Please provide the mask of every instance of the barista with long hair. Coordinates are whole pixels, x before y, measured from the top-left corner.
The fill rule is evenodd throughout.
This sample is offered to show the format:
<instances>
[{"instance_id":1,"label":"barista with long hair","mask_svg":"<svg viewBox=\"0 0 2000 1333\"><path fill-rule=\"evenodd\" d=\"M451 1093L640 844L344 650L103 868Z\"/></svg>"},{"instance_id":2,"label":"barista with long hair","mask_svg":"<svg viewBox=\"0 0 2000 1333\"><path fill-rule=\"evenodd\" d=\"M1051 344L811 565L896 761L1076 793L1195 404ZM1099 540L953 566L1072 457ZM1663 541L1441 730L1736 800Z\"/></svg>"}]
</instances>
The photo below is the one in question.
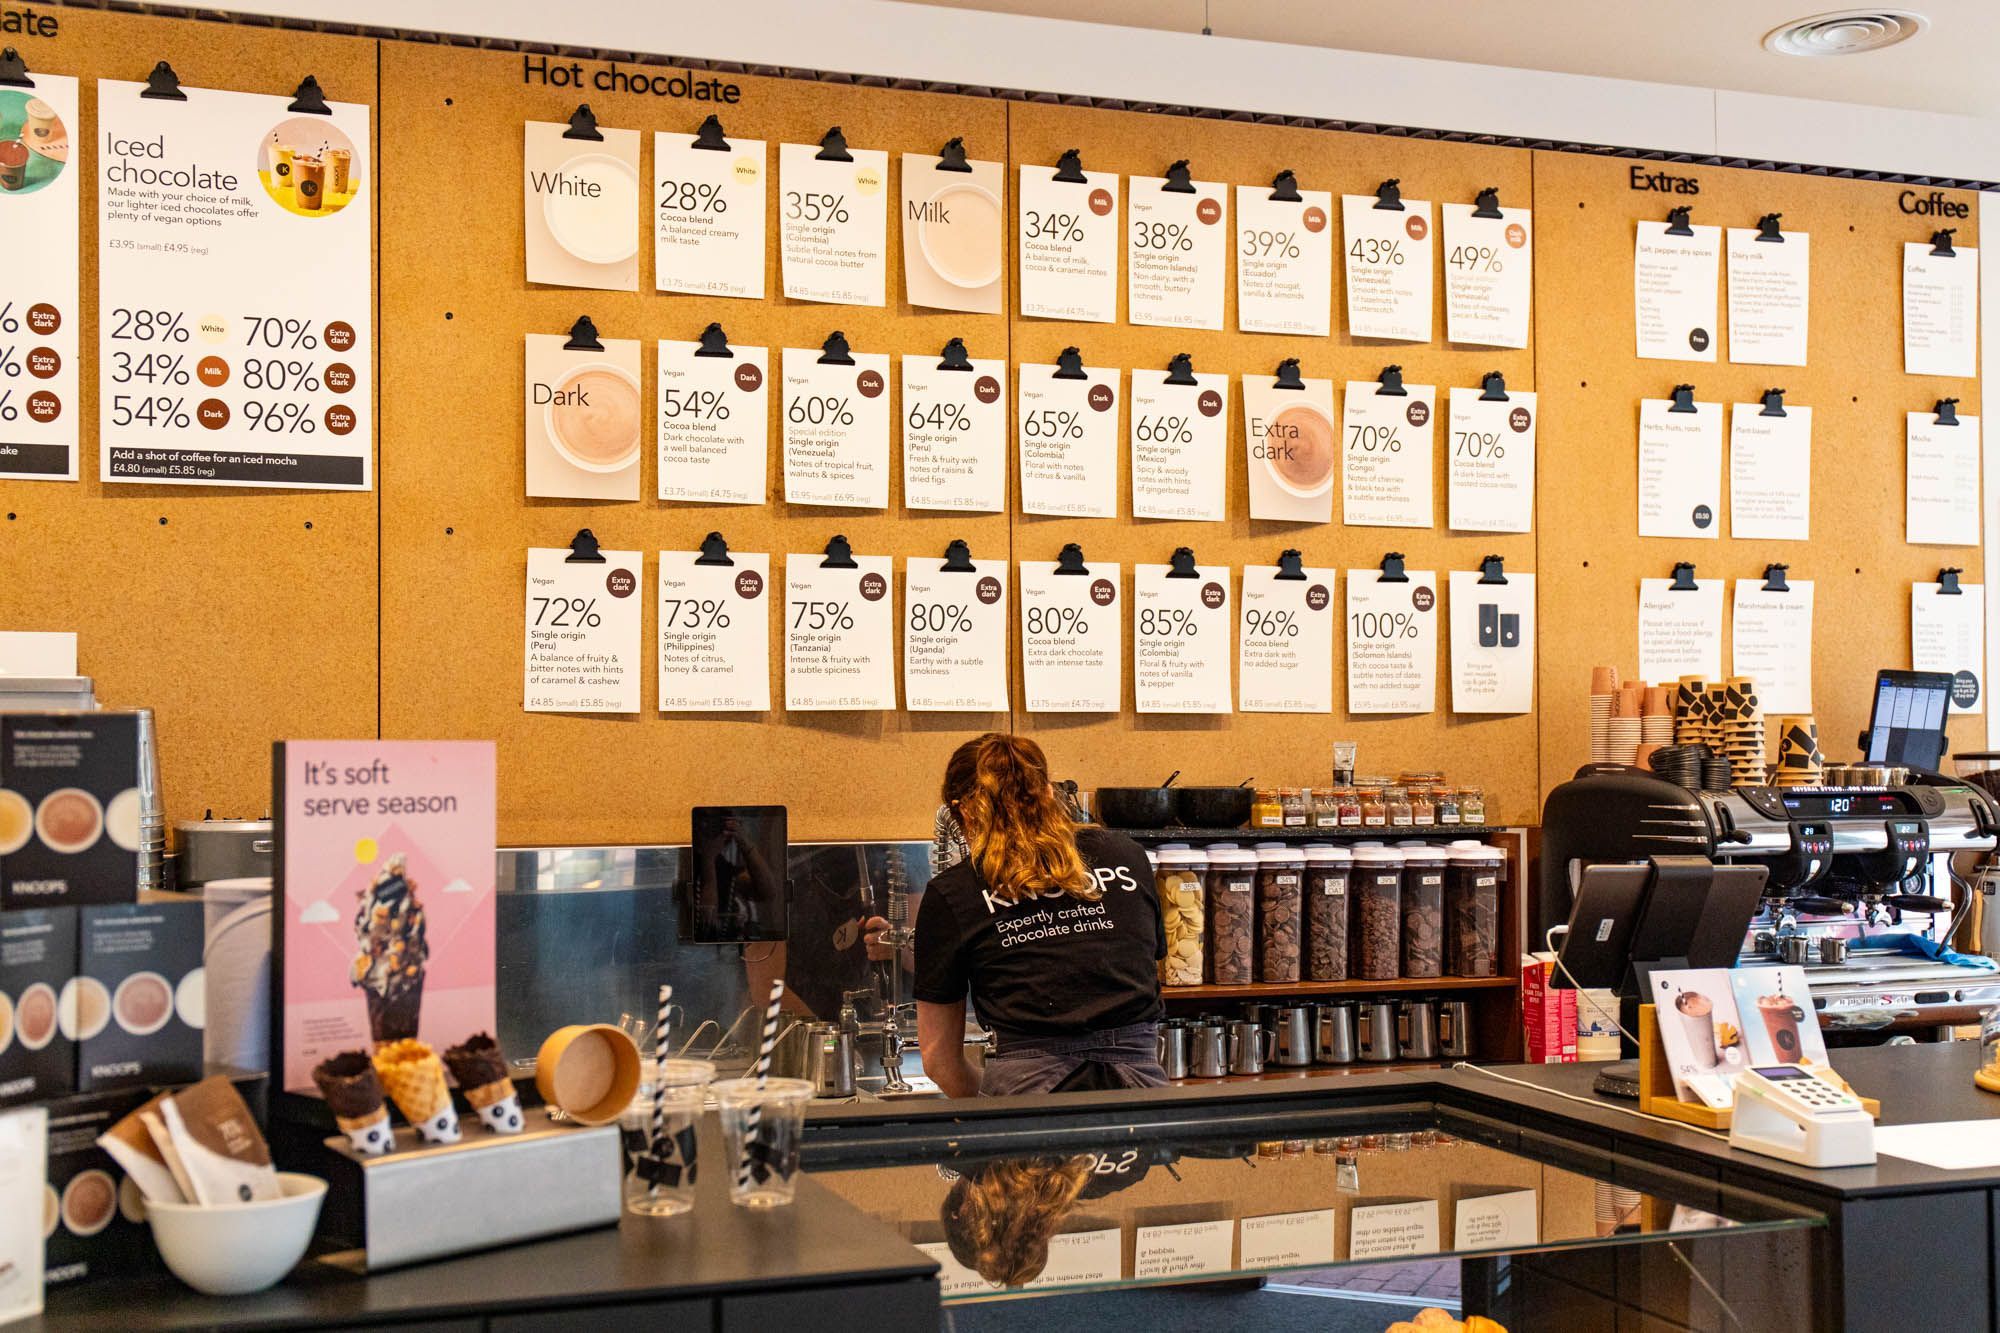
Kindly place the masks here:
<instances>
[{"instance_id":1,"label":"barista with long hair","mask_svg":"<svg viewBox=\"0 0 2000 1333\"><path fill-rule=\"evenodd\" d=\"M1007 1095L1069 1089L1162 1086L1166 1081L1156 1056L1157 1025L1162 1011L1156 968L1165 944L1149 859L1129 838L1072 822L1054 792L1042 749L1027 739L990 732L960 746L947 764L942 795L963 829L970 856L932 879L922 898L915 929L915 993L924 1070L948 1096ZM978 1080L964 1058L965 1009L968 997L998 1045Z\"/></svg>"}]
</instances>

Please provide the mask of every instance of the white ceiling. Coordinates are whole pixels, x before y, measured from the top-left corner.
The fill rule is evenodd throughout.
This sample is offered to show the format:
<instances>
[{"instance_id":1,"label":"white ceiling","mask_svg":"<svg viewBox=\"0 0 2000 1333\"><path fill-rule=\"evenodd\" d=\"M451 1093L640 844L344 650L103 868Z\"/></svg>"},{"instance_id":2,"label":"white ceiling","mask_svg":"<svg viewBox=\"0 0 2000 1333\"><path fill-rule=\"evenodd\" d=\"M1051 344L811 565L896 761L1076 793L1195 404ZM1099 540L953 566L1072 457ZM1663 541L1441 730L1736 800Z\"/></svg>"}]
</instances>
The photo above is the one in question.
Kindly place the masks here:
<instances>
[{"instance_id":1,"label":"white ceiling","mask_svg":"<svg viewBox=\"0 0 2000 1333\"><path fill-rule=\"evenodd\" d=\"M920 3L1183 32L1199 32L1205 17L1218 36L1737 90L1979 116L2000 116L2000 80L1992 76L2000 57L2000 4L1992 0L1912 0L1899 6L1929 17L1929 30L1892 48L1853 56L1811 59L1773 55L1761 47L1765 32L1791 20L1842 6L1835 0L1407 0L1392 5L1351 0L916 0Z\"/></svg>"}]
</instances>

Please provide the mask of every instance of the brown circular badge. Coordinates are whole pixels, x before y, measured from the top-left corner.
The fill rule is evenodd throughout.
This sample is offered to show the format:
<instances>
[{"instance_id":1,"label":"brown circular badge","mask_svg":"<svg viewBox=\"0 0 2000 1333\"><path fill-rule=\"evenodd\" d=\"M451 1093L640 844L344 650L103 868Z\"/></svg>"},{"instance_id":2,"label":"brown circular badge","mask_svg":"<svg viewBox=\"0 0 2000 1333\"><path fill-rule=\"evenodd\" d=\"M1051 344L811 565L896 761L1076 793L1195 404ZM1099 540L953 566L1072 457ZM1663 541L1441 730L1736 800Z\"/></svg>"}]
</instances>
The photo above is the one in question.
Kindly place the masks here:
<instances>
[{"instance_id":1,"label":"brown circular badge","mask_svg":"<svg viewBox=\"0 0 2000 1333\"><path fill-rule=\"evenodd\" d=\"M1107 411L1115 404L1116 398L1114 389L1109 384L1092 384L1087 393L1087 402L1091 409L1100 412Z\"/></svg>"},{"instance_id":2,"label":"brown circular badge","mask_svg":"<svg viewBox=\"0 0 2000 1333\"><path fill-rule=\"evenodd\" d=\"M1435 594L1429 586L1420 585L1412 592L1412 603L1417 611L1427 613L1435 607Z\"/></svg>"},{"instance_id":3,"label":"brown circular badge","mask_svg":"<svg viewBox=\"0 0 2000 1333\"><path fill-rule=\"evenodd\" d=\"M1197 409L1202 416L1212 418L1222 412L1223 404L1221 395L1216 390L1202 390L1197 396Z\"/></svg>"},{"instance_id":4,"label":"brown circular badge","mask_svg":"<svg viewBox=\"0 0 2000 1333\"><path fill-rule=\"evenodd\" d=\"M60 311L52 305L45 303L37 303L30 306L26 314L27 329L38 335L46 335L54 332L61 326L62 318Z\"/></svg>"},{"instance_id":5,"label":"brown circular badge","mask_svg":"<svg viewBox=\"0 0 2000 1333\"><path fill-rule=\"evenodd\" d=\"M733 381L736 387L745 392L754 392L763 386L764 379L763 374L759 367L753 364L745 363L736 367L733 373Z\"/></svg>"},{"instance_id":6,"label":"brown circular badge","mask_svg":"<svg viewBox=\"0 0 2000 1333\"><path fill-rule=\"evenodd\" d=\"M857 376L856 383L857 389L863 397L872 399L881 395L885 387L884 377L877 370L862 370Z\"/></svg>"},{"instance_id":7,"label":"brown circular badge","mask_svg":"<svg viewBox=\"0 0 2000 1333\"><path fill-rule=\"evenodd\" d=\"M1524 247L1527 243L1527 234L1525 229L1520 223L1510 223L1505 230L1505 240L1509 247L1518 249Z\"/></svg>"},{"instance_id":8,"label":"brown circular badge","mask_svg":"<svg viewBox=\"0 0 2000 1333\"><path fill-rule=\"evenodd\" d=\"M1314 611L1323 611L1330 605L1331 597L1330 591L1325 585L1314 584L1306 591L1305 602L1308 609Z\"/></svg>"},{"instance_id":9,"label":"brown circular badge","mask_svg":"<svg viewBox=\"0 0 2000 1333\"><path fill-rule=\"evenodd\" d=\"M333 362L328 364L323 373L323 380L326 388L330 391L338 393L346 393L354 387L356 382L356 374L352 367L342 362Z\"/></svg>"},{"instance_id":10,"label":"brown circular badge","mask_svg":"<svg viewBox=\"0 0 2000 1333\"><path fill-rule=\"evenodd\" d=\"M195 415L197 423L205 428L213 430L220 429L228 424L231 414L228 405L219 399L211 398L200 401L197 407Z\"/></svg>"},{"instance_id":11,"label":"brown circular badge","mask_svg":"<svg viewBox=\"0 0 2000 1333\"><path fill-rule=\"evenodd\" d=\"M26 366L30 375L36 378L45 379L51 378L59 373L62 363L60 355L54 349L47 347L36 347L29 350L26 357Z\"/></svg>"},{"instance_id":12,"label":"brown circular badge","mask_svg":"<svg viewBox=\"0 0 2000 1333\"><path fill-rule=\"evenodd\" d=\"M739 597L748 600L754 600L760 596L764 588L764 579L756 570L742 570L734 578L734 588Z\"/></svg>"},{"instance_id":13,"label":"brown circular badge","mask_svg":"<svg viewBox=\"0 0 2000 1333\"><path fill-rule=\"evenodd\" d=\"M41 423L51 422L58 418L61 412L61 402L57 395L46 390L37 390L27 395L26 408L29 419Z\"/></svg>"},{"instance_id":14,"label":"brown circular badge","mask_svg":"<svg viewBox=\"0 0 2000 1333\"><path fill-rule=\"evenodd\" d=\"M997 401L1000 395L1000 386L998 380L990 375L981 375L976 380L973 387L974 396L981 404L990 404Z\"/></svg>"},{"instance_id":15,"label":"brown circular badge","mask_svg":"<svg viewBox=\"0 0 2000 1333\"><path fill-rule=\"evenodd\" d=\"M1413 214L1406 220L1406 232L1414 240L1422 241L1428 233L1428 222L1422 214Z\"/></svg>"},{"instance_id":16,"label":"brown circular badge","mask_svg":"<svg viewBox=\"0 0 2000 1333\"><path fill-rule=\"evenodd\" d=\"M1093 581L1090 590L1091 601L1098 606L1108 606L1114 603L1117 595L1116 586L1108 579L1100 578Z\"/></svg>"},{"instance_id":17,"label":"brown circular badge","mask_svg":"<svg viewBox=\"0 0 2000 1333\"><path fill-rule=\"evenodd\" d=\"M865 601L874 602L881 600L887 593L887 580L879 573L869 572L863 574L859 581L859 593Z\"/></svg>"},{"instance_id":18,"label":"brown circular badge","mask_svg":"<svg viewBox=\"0 0 2000 1333\"><path fill-rule=\"evenodd\" d=\"M1093 189L1088 197L1088 206L1093 214L1099 216L1105 216L1109 214L1114 206L1113 197L1107 189L1099 187Z\"/></svg>"},{"instance_id":19,"label":"brown circular badge","mask_svg":"<svg viewBox=\"0 0 2000 1333\"><path fill-rule=\"evenodd\" d=\"M1308 233L1316 234L1325 229L1328 220L1325 211L1317 206L1308 206L1302 214L1302 224Z\"/></svg>"},{"instance_id":20,"label":"brown circular badge","mask_svg":"<svg viewBox=\"0 0 2000 1333\"><path fill-rule=\"evenodd\" d=\"M323 417L324 423L329 432L336 435L346 435L355 428L357 418L353 410L345 405L338 404L328 407Z\"/></svg>"},{"instance_id":21,"label":"brown circular badge","mask_svg":"<svg viewBox=\"0 0 2000 1333\"><path fill-rule=\"evenodd\" d=\"M1222 206L1218 200L1211 198L1203 198L1198 201L1196 208L1196 214L1197 220L1204 224L1213 224L1220 221L1222 214Z\"/></svg>"},{"instance_id":22,"label":"brown circular badge","mask_svg":"<svg viewBox=\"0 0 2000 1333\"><path fill-rule=\"evenodd\" d=\"M638 588L638 580L631 571L623 568L611 570L606 579L606 589L613 597L622 599L631 595Z\"/></svg>"},{"instance_id":23,"label":"brown circular badge","mask_svg":"<svg viewBox=\"0 0 2000 1333\"><path fill-rule=\"evenodd\" d=\"M1532 423L1531 415L1525 406L1516 406L1509 412L1508 421L1510 429L1517 433L1522 433L1527 431Z\"/></svg>"},{"instance_id":24,"label":"brown circular badge","mask_svg":"<svg viewBox=\"0 0 2000 1333\"><path fill-rule=\"evenodd\" d=\"M1413 427L1422 427L1430 420L1430 405L1422 400L1417 400L1410 403L1406 411L1406 418Z\"/></svg>"},{"instance_id":25,"label":"brown circular badge","mask_svg":"<svg viewBox=\"0 0 2000 1333\"><path fill-rule=\"evenodd\" d=\"M1226 591L1220 583L1211 582L1204 584L1201 593L1201 600L1204 607L1212 610L1221 608L1225 604L1227 597Z\"/></svg>"},{"instance_id":26,"label":"brown circular badge","mask_svg":"<svg viewBox=\"0 0 2000 1333\"><path fill-rule=\"evenodd\" d=\"M333 321L326 325L323 332L324 344L330 350L344 352L352 349L356 343L356 334L352 325L344 321Z\"/></svg>"},{"instance_id":27,"label":"brown circular badge","mask_svg":"<svg viewBox=\"0 0 2000 1333\"><path fill-rule=\"evenodd\" d=\"M975 593L979 601L985 605L993 605L1000 600L1003 590L999 580L993 576L987 575L979 578L975 586Z\"/></svg>"},{"instance_id":28,"label":"brown circular badge","mask_svg":"<svg viewBox=\"0 0 2000 1333\"><path fill-rule=\"evenodd\" d=\"M219 387L228 382L230 375L229 363L223 357L211 355L201 358L196 367L196 375L201 384L207 387Z\"/></svg>"}]
</instances>

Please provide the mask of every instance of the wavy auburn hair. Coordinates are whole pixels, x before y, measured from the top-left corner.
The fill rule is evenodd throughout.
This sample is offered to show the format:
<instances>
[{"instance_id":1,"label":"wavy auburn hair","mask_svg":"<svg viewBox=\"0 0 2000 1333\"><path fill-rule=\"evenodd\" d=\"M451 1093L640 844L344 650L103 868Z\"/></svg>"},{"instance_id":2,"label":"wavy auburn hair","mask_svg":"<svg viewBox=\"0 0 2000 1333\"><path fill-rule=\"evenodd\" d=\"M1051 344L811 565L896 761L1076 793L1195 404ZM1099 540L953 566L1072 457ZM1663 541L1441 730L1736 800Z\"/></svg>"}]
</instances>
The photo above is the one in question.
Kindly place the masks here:
<instances>
[{"instance_id":1,"label":"wavy auburn hair","mask_svg":"<svg viewBox=\"0 0 2000 1333\"><path fill-rule=\"evenodd\" d=\"M957 811L974 864L994 896L1013 904L1054 890L1079 899L1094 902L1101 893L1077 850L1075 824L1054 794L1043 749L1030 739L990 732L960 745L946 764L942 798Z\"/></svg>"},{"instance_id":2,"label":"wavy auburn hair","mask_svg":"<svg viewBox=\"0 0 2000 1333\"><path fill-rule=\"evenodd\" d=\"M1090 1158L1080 1156L1071 1158L1045 1157L1001 1160L972 1171L954 1183L939 1213L953 1258L989 1281L1016 1288L1036 1279L1047 1265L1049 1241L1067 1218L1090 1174Z\"/></svg>"}]
</instances>

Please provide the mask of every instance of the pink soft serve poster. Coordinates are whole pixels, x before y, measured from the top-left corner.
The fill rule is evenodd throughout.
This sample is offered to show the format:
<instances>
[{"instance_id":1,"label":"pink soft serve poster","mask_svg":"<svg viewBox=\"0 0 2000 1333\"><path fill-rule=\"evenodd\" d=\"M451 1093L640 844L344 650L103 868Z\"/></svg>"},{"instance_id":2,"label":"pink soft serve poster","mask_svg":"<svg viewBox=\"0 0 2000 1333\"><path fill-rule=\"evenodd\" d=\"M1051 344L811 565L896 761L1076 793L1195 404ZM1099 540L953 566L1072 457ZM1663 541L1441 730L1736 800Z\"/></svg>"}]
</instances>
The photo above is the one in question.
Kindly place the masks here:
<instances>
[{"instance_id":1,"label":"pink soft serve poster","mask_svg":"<svg viewBox=\"0 0 2000 1333\"><path fill-rule=\"evenodd\" d=\"M496 758L491 742L330 741L281 743L276 749L280 984L283 1088L313 1094L312 1069L332 1055L414 1036L441 1051L495 1025L495 926Z\"/></svg>"}]
</instances>

